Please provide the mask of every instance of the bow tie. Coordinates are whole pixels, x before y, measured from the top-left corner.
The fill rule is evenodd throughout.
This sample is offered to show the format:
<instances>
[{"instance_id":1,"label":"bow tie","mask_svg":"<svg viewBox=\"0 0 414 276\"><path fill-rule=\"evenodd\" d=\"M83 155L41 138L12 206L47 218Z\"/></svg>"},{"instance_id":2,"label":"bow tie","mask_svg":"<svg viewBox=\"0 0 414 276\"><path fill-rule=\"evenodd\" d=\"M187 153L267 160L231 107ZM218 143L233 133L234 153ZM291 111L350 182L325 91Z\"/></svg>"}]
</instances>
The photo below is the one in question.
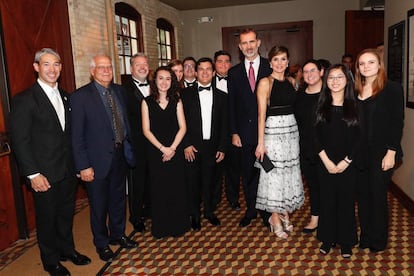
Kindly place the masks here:
<instances>
[{"instance_id":1,"label":"bow tie","mask_svg":"<svg viewBox=\"0 0 414 276\"><path fill-rule=\"evenodd\" d=\"M225 77L217 75L215 76L219 79L217 80L220 81L224 79L225 80L227 80L227 76L223 76Z\"/></svg>"},{"instance_id":2,"label":"bow tie","mask_svg":"<svg viewBox=\"0 0 414 276\"><path fill-rule=\"evenodd\" d=\"M187 87L190 87L195 85L196 83L196 81L191 82L183 81L186 83Z\"/></svg>"},{"instance_id":3,"label":"bow tie","mask_svg":"<svg viewBox=\"0 0 414 276\"><path fill-rule=\"evenodd\" d=\"M206 87L200 86L198 88L199 93L200 92L204 90L210 90L211 88L211 86Z\"/></svg>"},{"instance_id":4,"label":"bow tie","mask_svg":"<svg viewBox=\"0 0 414 276\"><path fill-rule=\"evenodd\" d=\"M134 79L133 80L134 82L138 84L139 87L146 86L150 85L148 84L150 83L141 83L138 81Z\"/></svg>"}]
</instances>

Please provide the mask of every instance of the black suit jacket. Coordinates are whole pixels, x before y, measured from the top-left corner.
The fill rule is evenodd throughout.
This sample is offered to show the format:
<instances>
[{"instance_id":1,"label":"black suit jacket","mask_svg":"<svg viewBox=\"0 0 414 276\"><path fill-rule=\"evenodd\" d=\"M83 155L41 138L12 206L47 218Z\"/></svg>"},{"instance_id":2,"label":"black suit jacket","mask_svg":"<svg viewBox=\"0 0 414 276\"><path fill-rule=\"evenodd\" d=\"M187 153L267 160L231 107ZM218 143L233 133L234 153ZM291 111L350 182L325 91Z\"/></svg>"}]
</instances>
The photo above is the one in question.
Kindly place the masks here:
<instances>
[{"instance_id":1,"label":"black suit jacket","mask_svg":"<svg viewBox=\"0 0 414 276\"><path fill-rule=\"evenodd\" d=\"M57 114L52 104L43 90L40 85L36 82L33 86L15 96L12 102L10 116L10 128L12 147L18 162L21 171L24 176L40 173L46 177L50 183L56 182L61 180L68 175L74 176L75 172L73 164L70 134L71 124L69 102L69 94L59 89L64 106L65 112L65 130L62 130Z\"/></svg>"},{"instance_id":2,"label":"black suit jacket","mask_svg":"<svg viewBox=\"0 0 414 276\"><path fill-rule=\"evenodd\" d=\"M183 140L184 149L192 144L197 150L199 148L203 140L202 131L202 126L201 109L198 88L197 84L196 86L184 88L181 95L184 108L187 128L186 134ZM228 106L227 95L222 91L212 87L213 99L212 110L211 133L210 141L213 143L217 151L225 152L228 142L229 137L228 126L228 114L227 110Z\"/></svg>"},{"instance_id":3,"label":"black suit jacket","mask_svg":"<svg viewBox=\"0 0 414 276\"><path fill-rule=\"evenodd\" d=\"M403 154L400 142L402 137L404 116L404 101L403 90L400 84L392 81L387 81L387 82L383 90L378 95L371 99L367 99L373 101L373 110L371 115L365 114L365 125L370 126L367 132L365 130L365 136L368 141L366 143L370 144L376 154L382 158L386 153L388 149L395 150L396 152L396 161L401 160ZM368 161L362 159L356 165L362 166Z\"/></svg>"},{"instance_id":4,"label":"black suit jacket","mask_svg":"<svg viewBox=\"0 0 414 276\"><path fill-rule=\"evenodd\" d=\"M237 134L240 136L242 144L247 144L255 146L257 143L258 112L257 105L256 90L252 93L244 63L244 60L242 62L234 66L229 70L228 79L229 110L230 126L230 130L231 134ZM258 83L261 78L266 77L272 73L269 62L264 58L260 56L260 63L256 83L256 89Z\"/></svg>"},{"instance_id":5,"label":"black suit jacket","mask_svg":"<svg viewBox=\"0 0 414 276\"><path fill-rule=\"evenodd\" d=\"M72 135L73 153L77 172L91 167L94 168L95 178L102 178L106 177L110 169L112 163L114 151L114 142L115 140L111 122L94 81L74 91L71 98L72 116ZM125 93L122 86L112 83L110 87L112 92L116 94L120 104L120 108L122 112L124 125L126 129L126 136L124 142L124 155L127 162L131 166L135 165L135 161L130 142L130 129L128 121L126 118Z\"/></svg>"},{"instance_id":6,"label":"black suit jacket","mask_svg":"<svg viewBox=\"0 0 414 276\"><path fill-rule=\"evenodd\" d=\"M148 145L148 141L143 134L142 128L142 124L141 103L144 98L143 94L139 90L139 89L135 84L131 76L123 85L125 92L126 105L127 115L129 122L131 130L131 139L130 139L133 150L136 157L137 161L143 160L146 155L146 149Z\"/></svg>"}]
</instances>

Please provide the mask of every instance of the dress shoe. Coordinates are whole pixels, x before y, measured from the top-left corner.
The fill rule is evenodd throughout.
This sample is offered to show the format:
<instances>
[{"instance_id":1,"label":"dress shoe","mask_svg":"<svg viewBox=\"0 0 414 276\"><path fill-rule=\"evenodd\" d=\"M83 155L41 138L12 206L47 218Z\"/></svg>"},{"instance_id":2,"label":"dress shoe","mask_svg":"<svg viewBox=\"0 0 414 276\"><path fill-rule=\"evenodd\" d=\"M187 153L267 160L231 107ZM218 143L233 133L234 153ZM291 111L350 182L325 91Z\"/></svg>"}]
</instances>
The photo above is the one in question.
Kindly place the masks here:
<instances>
[{"instance_id":1,"label":"dress shoe","mask_svg":"<svg viewBox=\"0 0 414 276\"><path fill-rule=\"evenodd\" d=\"M230 208L231 206L232 210L239 211L241 207L240 206L239 202L233 202L235 203L230 203Z\"/></svg>"},{"instance_id":2,"label":"dress shoe","mask_svg":"<svg viewBox=\"0 0 414 276\"><path fill-rule=\"evenodd\" d=\"M84 255L83 255L76 251L74 251L74 253L67 255L63 255L60 257L60 261L65 261L69 260L73 262L76 265L86 265L91 263L91 259Z\"/></svg>"},{"instance_id":3,"label":"dress shoe","mask_svg":"<svg viewBox=\"0 0 414 276\"><path fill-rule=\"evenodd\" d=\"M123 248L129 248L127 249L135 248L139 245L134 241L124 235L118 239L114 240L110 240L109 244L110 243L112 245L119 245Z\"/></svg>"},{"instance_id":4,"label":"dress shoe","mask_svg":"<svg viewBox=\"0 0 414 276\"><path fill-rule=\"evenodd\" d=\"M205 217L210 223L211 224L215 226L219 226L220 224L220 220L214 215L210 216L207 216Z\"/></svg>"},{"instance_id":5,"label":"dress shoe","mask_svg":"<svg viewBox=\"0 0 414 276\"><path fill-rule=\"evenodd\" d=\"M191 220L191 226L194 231L199 231L201 228L200 218L194 217L192 217Z\"/></svg>"},{"instance_id":6,"label":"dress shoe","mask_svg":"<svg viewBox=\"0 0 414 276\"><path fill-rule=\"evenodd\" d=\"M382 249L373 247L369 247L370 253L379 253L385 250L386 249Z\"/></svg>"},{"instance_id":7,"label":"dress shoe","mask_svg":"<svg viewBox=\"0 0 414 276\"><path fill-rule=\"evenodd\" d=\"M104 262L112 261L113 256L114 258L114 253L110 248L109 246L106 246L102 248L97 248L96 250L101 260L106 261Z\"/></svg>"},{"instance_id":8,"label":"dress shoe","mask_svg":"<svg viewBox=\"0 0 414 276\"><path fill-rule=\"evenodd\" d=\"M309 234L315 232L317 229L317 227L313 227L315 228L303 228L302 233Z\"/></svg>"},{"instance_id":9,"label":"dress shoe","mask_svg":"<svg viewBox=\"0 0 414 276\"><path fill-rule=\"evenodd\" d=\"M134 223L133 224L134 230L137 232L144 232L145 230L145 225L143 221L141 220L139 220Z\"/></svg>"},{"instance_id":10,"label":"dress shoe","mask_svg":"<svg viewBox=\"0 0 414 276\"><path fill-rule=\"evenodd\" d=\"M239 225L239 226L244 227L250 224L251 223L251 219L247 217L243 217L240 222Z\"/></svg>"},{"instance_id":11,"label":"dress shoe","mask_svg":"<svg viewBox=\"0 0 414 276\"><path fill-rule=\"evenodd\" d=\"M70 272L67 270L68 269L61 264L59 263L55 265L46 265L44 266L44 270L48 272L51 276L70 276Z\"/></svg>"}]
</instances>

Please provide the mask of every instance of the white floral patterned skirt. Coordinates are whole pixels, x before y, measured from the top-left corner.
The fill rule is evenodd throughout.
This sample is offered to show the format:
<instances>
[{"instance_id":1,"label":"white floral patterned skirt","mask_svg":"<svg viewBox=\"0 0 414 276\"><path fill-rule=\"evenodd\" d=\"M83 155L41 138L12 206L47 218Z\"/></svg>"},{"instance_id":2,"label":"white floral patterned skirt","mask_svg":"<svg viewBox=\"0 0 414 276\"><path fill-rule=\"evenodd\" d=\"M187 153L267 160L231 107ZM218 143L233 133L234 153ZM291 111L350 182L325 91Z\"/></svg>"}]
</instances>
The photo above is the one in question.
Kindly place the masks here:
<instances>
[{"instance_id":1,"label":"white floral patterned skirt","mask_svg":"<svg viewBox=\"0 0 414 276\"><path fill-rule=\"evenodd\" d=\"M267 173L263 170L258 162L254 165L260 169L260 176L259 180L256 204L257 209L280 213L291 212L298 209L303 205L304 199L304 192L300 168L299 151L299 134L297 124L293 114L286 115L270 116L266 119L265 128L264 142L267 154L275 167Z\"/></svg>"}]
</instances>

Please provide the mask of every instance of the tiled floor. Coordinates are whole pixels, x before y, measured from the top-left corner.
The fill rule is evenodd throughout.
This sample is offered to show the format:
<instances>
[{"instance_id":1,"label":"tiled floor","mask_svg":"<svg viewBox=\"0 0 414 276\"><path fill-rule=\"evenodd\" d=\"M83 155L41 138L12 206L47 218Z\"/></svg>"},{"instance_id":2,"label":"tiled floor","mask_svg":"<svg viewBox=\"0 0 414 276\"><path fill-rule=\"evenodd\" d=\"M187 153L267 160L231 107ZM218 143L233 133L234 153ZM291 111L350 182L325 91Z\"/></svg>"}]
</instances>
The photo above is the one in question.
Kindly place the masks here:
<instances>
[{"instance_id":1,"label":"tiled floor","mask_svg":"<svg viewBox=\"0 0 414 276\"><path fill-rule=\"evenodd\" d=\"M202 229L198 232L188 232L183 237L155 240L147 230L144 234L132 232L131 236L139 243L139 248L130 250L122 249L112 263L106 263L100 271L89 271L89 275L148 275L414 275L414 219L407 210L403 208L394 196L390 194L389 201L391 213L389 247L386 251L380 254L373 254L366 250L353 249L353 256L348 260L343 259L340 255L339 249L335 249L327 256L321 255L318 250L320 243L315 239L315 234L306 235L299 232L308 220L308 199L303 207L292 215L291 219L295 226L295 230L287 240L280 240L266 228L262 224L261 219L257 218L250 226L243 228L238 227L238 222L243 212L232 211L224 200L218 210L218 216L223 224L219 227L210 226L206 220L202 220ZM13 247L0 252L0 275L4 268L36 243L35 233L31 233L29 240L15 242ZM86 199L77 203L77 211L82 210L87 204ZM90 231L87 219L82 227ZM146 220L146 227L150 229L150 220Z\"/></svg>"}]
</instances>

